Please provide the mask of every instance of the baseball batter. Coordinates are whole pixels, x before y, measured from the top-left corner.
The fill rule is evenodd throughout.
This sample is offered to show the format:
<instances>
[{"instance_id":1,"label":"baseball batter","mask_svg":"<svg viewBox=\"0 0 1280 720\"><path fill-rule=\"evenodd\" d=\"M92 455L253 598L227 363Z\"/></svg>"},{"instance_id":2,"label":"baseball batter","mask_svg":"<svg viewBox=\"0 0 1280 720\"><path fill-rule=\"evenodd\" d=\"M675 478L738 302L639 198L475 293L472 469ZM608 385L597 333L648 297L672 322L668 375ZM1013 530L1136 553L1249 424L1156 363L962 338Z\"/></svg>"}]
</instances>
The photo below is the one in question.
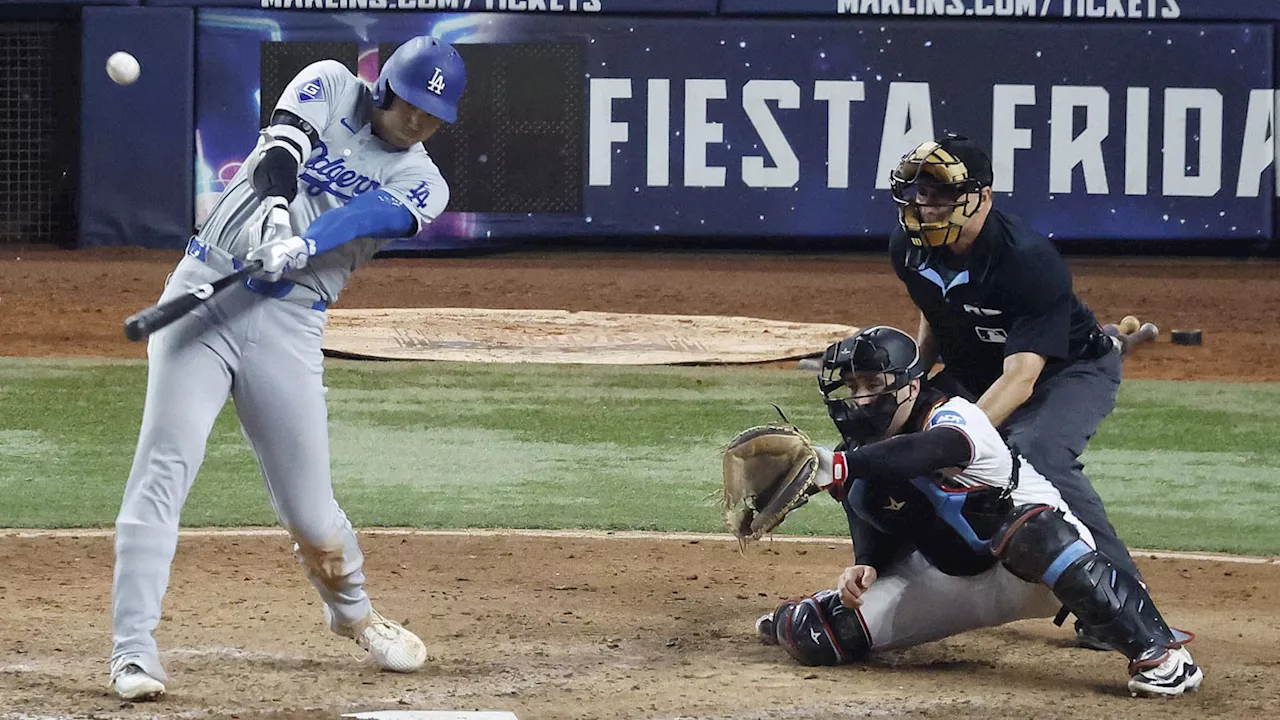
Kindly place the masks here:
<instances>
[{"instance_id":1,"label":"baseball batter","mask_svg":"<svg viewBox=\"0 0 1280 720\"><path fill-rule=\"evenodd\" d=\"M351 273L391 239L412 236L445 210L450 190L422 144L444 124L454 122L465 81L465 66L455 48L432 37L417 37L396 49L371 89L335 60L308 65L285 89L255 148L226 188L169 279L161 299L166 300L260 259L261 274L219 295L148 340L148 385L138 445L116 525L111 682L114 692L128 700L150 699L164 693L166 679L154 637L177 543L180 512L203 459L207 436L230 394L245 435L259 461L269 497L282 526L291 534L299 561L322 599L331 631L355 640L381 668L408 673L423 666L427 652L420 638L374 611L365 589L363 557L351 525L332 492L321 346L327 307L335 301Z\"/></svg>"},{"instance_id":2,"label":"baseball batter","mask_svg":"<svg viewBox=\"0 0 1280 720\"><path fill-rule=\"evenodd\" d=\"M1197 689L1204 676L1185 647L1193 635L1169 628L1141 583L1096 547L1090 530L1076 517L1058 490L1024 458L1011 451L978 405L929 386L917 343L901 330L877 325L827 348L819 381L829 414L850 449L832 452L818 447L818 486L826 488L846 509L855 552L855 564L844 571L834 588L800 600L785 602L756 622L757 633L765 644L780 644L802 664L833 665L856 661L875 651L913 646L970 630L1028 618L1053 616L1061 604L1088 622L1109 645L1129 658L1129 690L1136 695L1176 695Z\"/></svg>"}]
</instances>

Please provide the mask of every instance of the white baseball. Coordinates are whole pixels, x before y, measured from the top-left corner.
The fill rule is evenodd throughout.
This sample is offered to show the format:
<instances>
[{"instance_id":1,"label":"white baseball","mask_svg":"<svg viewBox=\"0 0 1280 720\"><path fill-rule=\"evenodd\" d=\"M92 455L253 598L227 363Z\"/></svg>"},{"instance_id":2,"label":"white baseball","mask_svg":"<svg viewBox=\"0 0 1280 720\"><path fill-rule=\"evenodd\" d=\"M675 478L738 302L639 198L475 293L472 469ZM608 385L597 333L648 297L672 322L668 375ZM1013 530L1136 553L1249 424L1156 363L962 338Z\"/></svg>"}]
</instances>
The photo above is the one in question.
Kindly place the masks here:
<instances>
[{"instance_id":1,"label":"white baseball","mask_svg":"<svg viewBox=\"0 0 1280 720\"><path fill-rule=\"evenodd\" d=\"M118 51L109 56L106 66L107 73L112 81L120 85L130 85L138 79L140 72L140 66L138 60L128 52Z\"/></svg>"}]
</instances>

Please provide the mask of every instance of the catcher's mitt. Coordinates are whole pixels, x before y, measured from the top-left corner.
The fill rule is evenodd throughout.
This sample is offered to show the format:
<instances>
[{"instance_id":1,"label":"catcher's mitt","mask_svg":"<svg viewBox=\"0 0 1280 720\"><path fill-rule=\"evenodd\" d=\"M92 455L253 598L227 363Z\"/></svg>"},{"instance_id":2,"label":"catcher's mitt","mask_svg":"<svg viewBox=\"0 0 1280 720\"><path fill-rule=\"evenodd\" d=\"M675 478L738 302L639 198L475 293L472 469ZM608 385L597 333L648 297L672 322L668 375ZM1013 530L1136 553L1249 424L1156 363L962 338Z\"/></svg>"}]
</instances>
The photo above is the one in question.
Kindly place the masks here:
<instances>
[{"instance_id":1,"label":"catcher's mitt","mask_svg":"<svg viewBox=\"0 0 1280 720\"><path fill-rule=\"evenodd\" d=\"M809 496L822 490L816 483L819 459L812 442L802 431L792 426L769 425L752 427L738 434L726 447L723 454L723 505L726 526L742 543L759 538L781 524L788 513L806 503Z\"/></svg>"}]
</instances>

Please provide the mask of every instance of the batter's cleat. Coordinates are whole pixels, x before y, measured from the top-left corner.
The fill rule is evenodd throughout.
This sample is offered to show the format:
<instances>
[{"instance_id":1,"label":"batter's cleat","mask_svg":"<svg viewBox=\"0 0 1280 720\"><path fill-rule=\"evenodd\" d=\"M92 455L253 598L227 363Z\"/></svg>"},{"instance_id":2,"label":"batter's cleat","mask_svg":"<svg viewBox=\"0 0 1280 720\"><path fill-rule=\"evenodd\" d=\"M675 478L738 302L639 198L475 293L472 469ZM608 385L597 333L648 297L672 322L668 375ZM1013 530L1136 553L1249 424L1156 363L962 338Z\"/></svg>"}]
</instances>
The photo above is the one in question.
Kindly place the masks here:
<instances>
[{"instance_id":1,"label":"batter's cleat","mask_svg":"<svg viewBox=\"0 0 1280 720\"><path fill-rule=\"evenodd\" d=\"M760 642L765 645L778 645L779 643L776 635L773 617L773 613L766 613L758 618L755 623L755 629Z\"/></svg>"},{"instance_id":2,"label":"batter's cleat","mask_svg":"<svg viewBox=\"0 0 1280 720\"><path fill-rule=\"evenodd\" d=\"M111 686L116 695L124 700L135 701L149 701L157 698L165 693L165 685L159 680L149 675L137 664L126 658L121 658L113 666L111 673Z\"/></svg>"},{"instance_id":3,"label":"batter's cleat","mask_svg":"<svg viewBox=\"0 0 1280 720\"><path fill-rule=\"evenodd\" d=\"M1128 688L1134 697L1141 695L1154 696L1175 696L1196 691L1203 680L1203 673L1184 646L1167 651L1158 665L1134 671L1128 684Z\"/></svg>"},{"instance_id":4,"label":"batter's cleat","mask_svg":"<svg viewBox=\"0 0 1280 720\"><path fill-rule=\"evenodd\" d=\"M326 605L325 612L329 626L338 634L356 640L360 647L366 650L377 665L388 671L405 673L417 671L425 664L427 657L426 647L420 638L399 624L386 618L376 611L372 611L366 620L351 627L338 626L333 620L333 616Z\"/></svg>"}]
</instances>

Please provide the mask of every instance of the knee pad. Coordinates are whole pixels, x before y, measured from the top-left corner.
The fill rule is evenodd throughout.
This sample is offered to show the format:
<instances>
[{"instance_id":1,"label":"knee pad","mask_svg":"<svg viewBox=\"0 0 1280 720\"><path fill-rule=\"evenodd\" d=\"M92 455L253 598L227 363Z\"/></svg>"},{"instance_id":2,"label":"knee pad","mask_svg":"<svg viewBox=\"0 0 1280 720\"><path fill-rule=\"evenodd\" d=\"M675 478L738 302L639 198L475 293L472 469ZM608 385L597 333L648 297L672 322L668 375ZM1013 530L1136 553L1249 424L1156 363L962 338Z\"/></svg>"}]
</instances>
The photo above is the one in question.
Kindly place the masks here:
<instances>
[{"instance_id":1,"label":"knee pad","mask_svg":"<svg viewBox=\"0 0 1280 720\"><path fill-rule=\"evenodd\" d=\"M1055 507L1043 504L1017 505L996 531L990 542L993 553L1012 574L1028 582L1043 582L1051 587L1062 569L1053 566L1060 560L1078 557L1091 549L1081 540L1078 532Z\"/></svg>"},{"instance_id":2,"label":"knee pad","mask_svg":"<svg viewBox=\"0 0 1280 720\"><path fill-rule=\"evenodd\" d=\"M860 660L866 656L871 646L869 634L858 612L842 606L837 590L825 590L809 597L782 603L775 610L772 617L772 626L778 643L797 661L806 665L840 665Z\"/></svg>"},{"instance_id":3,"label":"knee pad","mask_svg":"<svg viewBox=\"0 0 1280 720\"><path fill-rule=\"evenodd\" d=\"M1017 507L992 539L992 550L1009 571L1024 580L1043 583L1051 588L1057 598L1098 637L1137 664L1163 655L1168 648L1181 646L1189 637L1173 633L1161 616L1146 590L1132 574L1118 567L1105 555L1088 546L1061 512L1047 505L1023 505Z\"/></svg>"}]
</instances>

